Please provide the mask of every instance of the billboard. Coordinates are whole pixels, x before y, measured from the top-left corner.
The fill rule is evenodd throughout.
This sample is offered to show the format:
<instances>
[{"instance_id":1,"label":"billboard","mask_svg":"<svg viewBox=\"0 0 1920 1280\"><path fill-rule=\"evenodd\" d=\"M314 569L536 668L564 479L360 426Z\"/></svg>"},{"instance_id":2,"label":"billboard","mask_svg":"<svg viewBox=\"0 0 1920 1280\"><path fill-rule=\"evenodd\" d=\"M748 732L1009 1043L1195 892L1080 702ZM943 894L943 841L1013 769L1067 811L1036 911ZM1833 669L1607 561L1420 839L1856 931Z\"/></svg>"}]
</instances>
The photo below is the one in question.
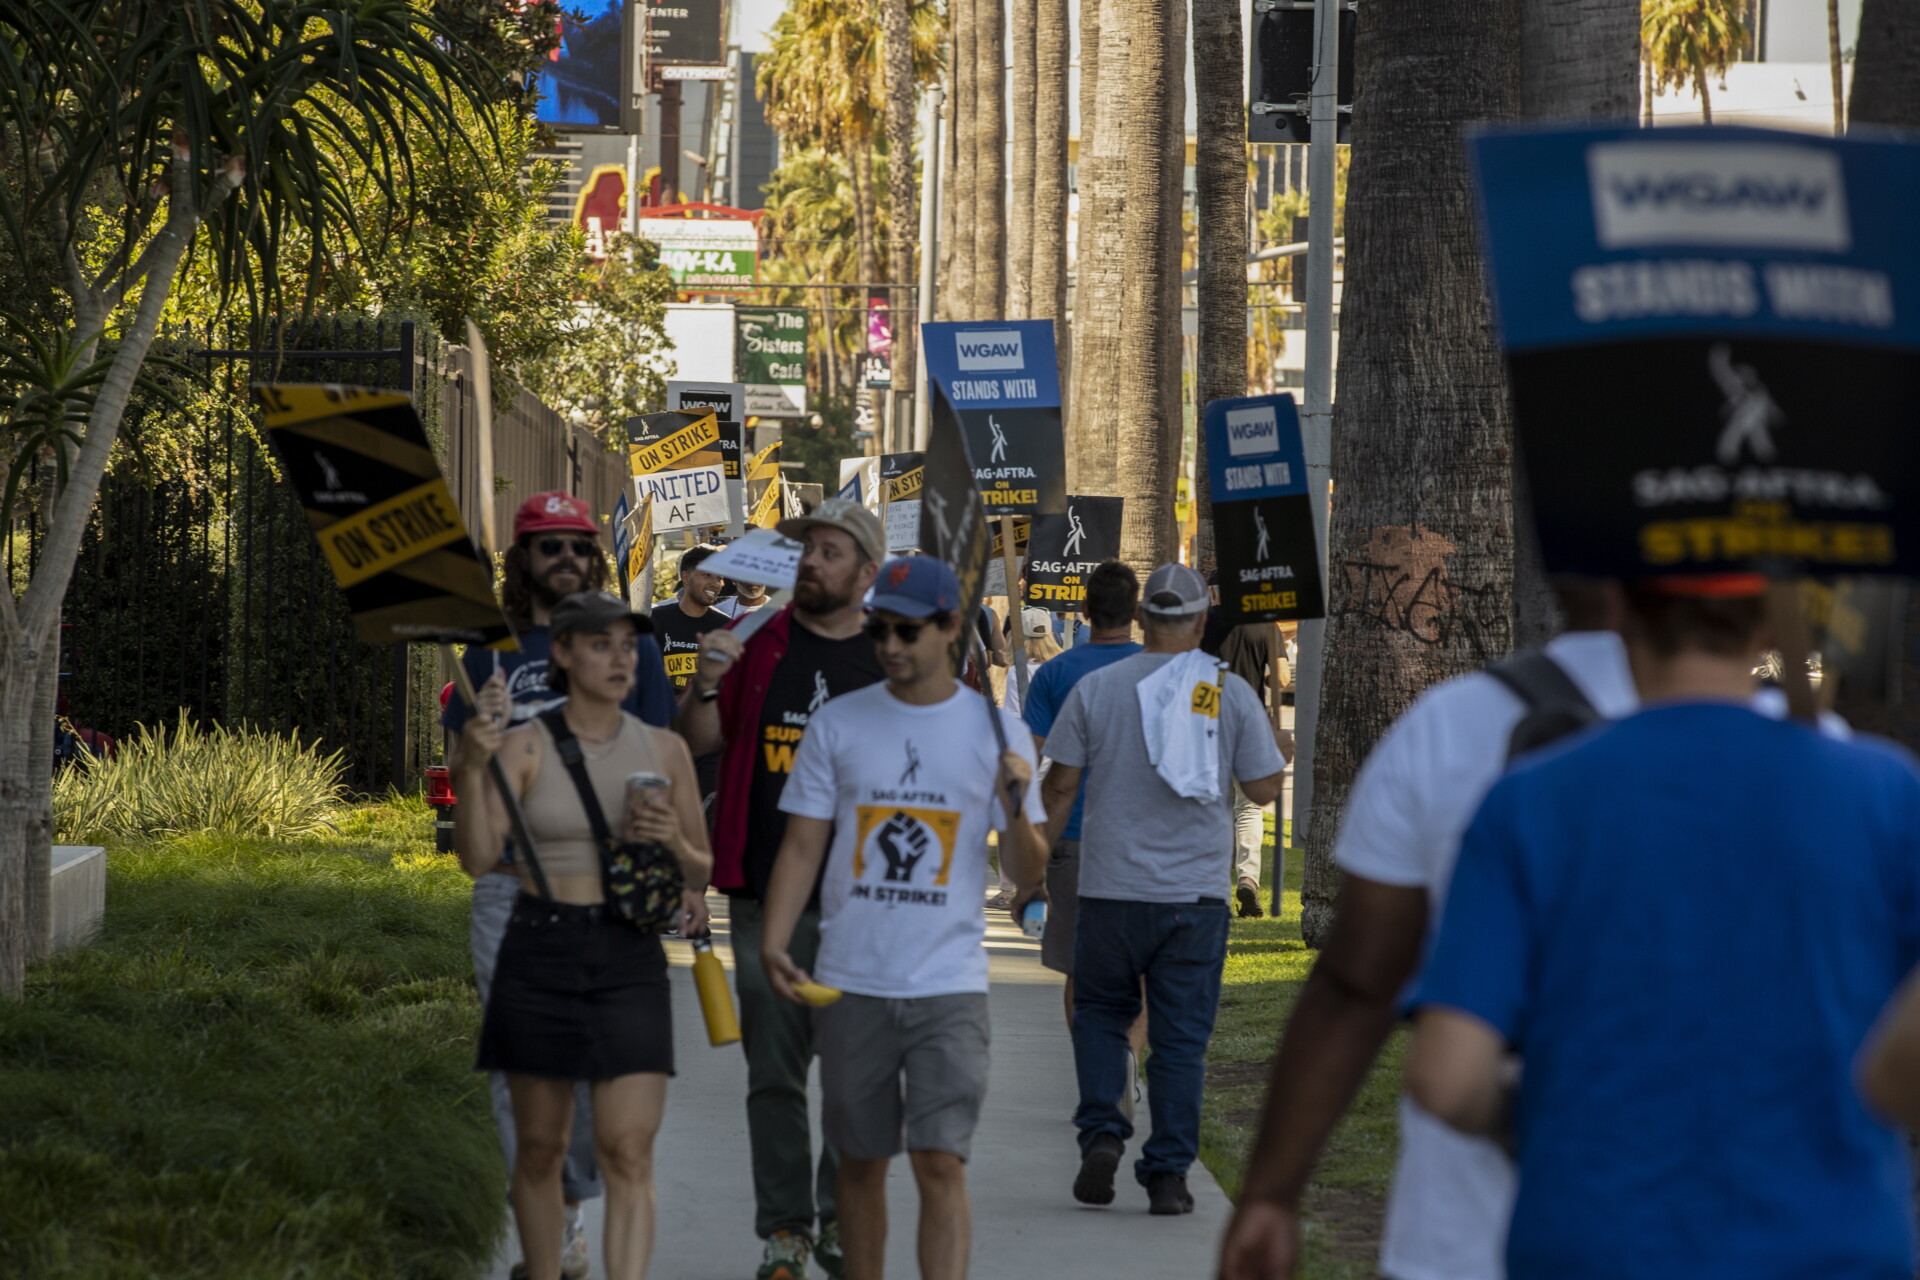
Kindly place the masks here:
<instances>
[{"instance_id":1,"label":"billboard","mask_svg":"<svg viewBox=\"0 0 1920 1280\"><path fill-rule=\"evenodd\" d=\"M736 311L736 371L745 388L746 413L770 417L795 417L807 414L806 358L807 316L805 309L741 308Z\"/></svg>"},{"instance_id":2,"label":"billboard","mask_svg":"<svg viewBox=\"0 0 1920 1280\"><path fill-rule=\"evenodd\" d=\"M537 96L536 119L558 131L616 133L625 131L626 83L622 77L632 58L632 46L629 37L626 0L598 0L559 15L560 44L533 78L532 86Z\"/></svg>"},{"instance_id":3,"label":"billboard","mask_svg":"<svg viewBox=\"0 0 1920 1280\"><path fill-rule=\"evenodd\" d=\"M677 67L713 67L723 69L720 78L725 78L727 14L725 0L643 0L639 7L645 14L647 56L652 66L660 71L660 79L708 78L669 73L663 69Z\"/></svg>"},{"instance_id":4,"label":"billboard","mask_svg":"<svg viewBox=\"0 0 1920 1280\"><path fill-rule=\"evenodd\" d=\"M660 246L660 263L668 269L677 291L692 293L750 292L757 280L758 234L756 223L748 219L642 218L637 221L640 236Z\"/></svg>"}]
</instances>

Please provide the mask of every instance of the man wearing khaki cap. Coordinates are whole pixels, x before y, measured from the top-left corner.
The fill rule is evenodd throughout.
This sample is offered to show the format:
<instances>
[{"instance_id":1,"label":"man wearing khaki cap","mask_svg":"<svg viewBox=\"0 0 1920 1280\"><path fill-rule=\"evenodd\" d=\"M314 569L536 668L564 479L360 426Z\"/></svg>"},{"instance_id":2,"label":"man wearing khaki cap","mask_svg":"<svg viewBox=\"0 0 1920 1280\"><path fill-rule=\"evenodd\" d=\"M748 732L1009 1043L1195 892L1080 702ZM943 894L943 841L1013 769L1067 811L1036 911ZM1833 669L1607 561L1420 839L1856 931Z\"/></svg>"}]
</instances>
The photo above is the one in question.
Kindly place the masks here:
<instances>
[{"instance_id":1,"label":"man wearing khaki cap","mask_svg":"<svg viewBox=\"0 0 1920 1280\"><path fill-rule=\"evenodd\" d=\"M767 1244L757 1280L804 1280L810 1255L834 1278L843 1274L834 1193L837 1160L824 1143L816 1166L806 1093L809 1066L815 1052L811 1012L776 996L760 961L766 891L787 824L780 803L805 725L826 701L884 679L872 642L862 632L865 599L885 554L881 522L860 503L831 497L805 516L780 522L779 532L803 544L792 600L743 643L731 629L708 633L674 723L696 754L721 751L713 819L714 887L729 895L743 1040L749 1071L748 1118L758 1234ZM809 901L786 948L795 963L809 970L815 962L820 936L818 900Z\"/></svg>"},{"instance_id":2,"label":"man wearing khaki cap","mask_svg":"<svg viewBox=\"0 0 1920 1280\"><path fill-rule=\"evenodd\" d=\"M1146 639L1142 652L1089 674L1076 685L1044 740L1044 754L1054 762L1043 786L1050 846L1065 827L1086 778L1075 945L1073 1041L1081 1101L1075 1116L1083 1159L1073 1192L1085 1204L1108 1204L1114 1199L1114 1175L1134 1127L1118 1105L1126 1085L1129 1029L1139 1014L1144 982L1151 1053L1147 1066L1153 1130L1134 1169L1154 1215L1192 1212L1185 1176L1197 1154L1205 1056L1218 1000L1229 926L1226 896L1234 853L1232 801L1234 783L1256 804L1270 804L1280 795L1285 767L1264 708L1248 684L1199 648L1210 596L1201 575L1182 564L1164 564L1146 581L1138 614Z\"/></svg>"}]
</instances>

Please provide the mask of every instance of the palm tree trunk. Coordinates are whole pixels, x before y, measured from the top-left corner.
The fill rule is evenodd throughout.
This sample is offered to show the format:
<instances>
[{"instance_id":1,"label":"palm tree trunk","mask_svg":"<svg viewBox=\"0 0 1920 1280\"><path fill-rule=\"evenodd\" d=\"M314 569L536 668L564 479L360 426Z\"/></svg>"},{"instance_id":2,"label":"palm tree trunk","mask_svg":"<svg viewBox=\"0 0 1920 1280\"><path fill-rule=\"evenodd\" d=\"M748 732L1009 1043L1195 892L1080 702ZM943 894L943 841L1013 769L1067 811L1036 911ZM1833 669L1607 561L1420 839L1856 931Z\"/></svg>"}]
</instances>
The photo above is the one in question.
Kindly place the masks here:
<instances>
[{"instance_id":1,"label":"palm tree trunk","mask_svg":"<svg viewBox=\"0 0 1920 1280\"><path fill-rule=\"evenodd\" d=\"M1187 290L1181 279L1185 263L1186 73L1188 62L1187 0L1168 0L1168 37L1169 63L1166 79L1166 173L1162 190L1165 203L1164 270L1159 321L1162 374L1159 386L1164 427L1163 454L1166 479L1160 502L1166 513L1167 538L1154 563L1180 558L1185 528L1175 517L1174 499L1182 466L1187 394L1185 378L1189 346L1184 337L1183 312Z\"/></svg>"},{"instance_id":2,"label":"palm tree trunk","mask_svg":"<svg viewBox=\"0 0 1920 1280\"><path fill-rule=\"evenodd\" d=\"M1856 123L1920 130L1920 9L1907 0L1862 0L1849 116Z\"/></svg>"},{"instance_id":3,"label":"palm tree trunk","mask_svg":"<svg viewBox=\"0 0 1920 1280\"><path fill-rule=\"evenodd\" d=\"M1654 127L1654 100L1656 95L1654 79L1654 70L1650 51L1643 37L1640 44L1640 53L1642 64L1642 126L1648 128Z\"/></svg>"},{"instance_id":4,"label":"palm tree trunk","mask_svg":"<svg viewBox=\"0 0 1920 1280\"><path fill-rule=\"evenodd\" d=\"M887 278L896 286L889 293L889 312L893 338L893 389L897 392L913 387L916 366L917 312L914 292L908 287L917 279L913 242L918 233L918 204L914 170L914 121L917 91L912 62L909 0L881 0L883 55L886 85L885 127L888 146L887 178L889 195L890 241ZM939 158L928 154L923 162L936 165Z\"/></svg>"},{"instance_id":5,"label":"palm tree trunk","mask_svg":"<svg viewBox=\"0 0 1920 1280\"><path fill-rule=\"evenodd\" d=\"M1696 66L1696 82L1701 101L1703 124L1712 124L1710 94L1706 69L1703 64Z\"/></svg>"},{"instance_id":6,"label":"palm tree trunk","mask_svg":"<svg viewBox=\"0 0 1920 1280\"><path fill-rule=\"evenodd\" d=\"M1036 153L1037 68L1037 0L1010 0L1011 99L1011 192L1008 224L1007 317L1023 320L1035 314L1031 297Z\"/></svg>"},{"instance_id":7,"label":"palm tree trunk","mask_svg":"<svg viewBox=\"0 0 1920 1280\"><path fill-rule=\"evenodd\" d=\"M879 278L875 252L876 211L872 177L872 145L870 139L859 139L849 149L846 158L852 182L857 246L856 262L857 278L863 287L855 293L854 305L866 308L866 287Z\"/></svg>"},{"instance_id":8,"label":"palm tree trunk","mask_svg":"<svg viewBox=\"0 0 1920 1280\"><path fill-rule=\"evenodd\" d=\"M977 10L985 0L950 0L954 47L952 67L951 128L954 149L945 198L952 220L948 241L952 247L951 268L944 285L944 313L951 319L972 319L976 259L975 244L978 221L974 213L978 187L976 147L978 129L976 51Z\"/></svg>"},{"instance_id":9,"label":"palm tree trunk","mask_svg":"<svg viewBox=\"0 0 1920 1280\"><path fill-rule=\"evenodd\" d=\"M1198 346L1195 375L1196 425L1208 402L1246 394L1247 242L1246 151L1241 93L1243 38L1238 0L1192 0L1193 48L1205 51L1206 72L1195 76L1196 113L1197 269ZM1194 554L1195 565L1206 565L1214 558L1205 435L1203 428L1196 432L1194 496L1199 517Z\"/></svg>"},{"instance_id":10,"label":"palm tree trunk","mask_svg":"<svg viewBox=\"0 0 1920 1280\"><path fill-rule=\"evenodd\" d=\"M1168 287L1168 184L1176 179L1169 166L1169 79L1174 72L1172 0L1130 0L1120 24L1127 42L1128 111L1107 119L1124 122L1123 153L1125 207L1120 219L1123 266L1123 300L1115 374L1119 397L1116 486L1125 500L1120 556L1143 574L1170 556L1173 479L1163 390L1166 370L1164 300ZM1112 98L1103 92L1103 110Z\"/></svg>"},{"instance_id":11,"label":"palm tree trunk","mask_svg":"<svg viewBox=\"0 0 1920 1280\"><path fill-rule=\"evenodd\" d=\"M1846 129L1846 119L1839 9L1838 0L1827 0L1827 20L1828 42L1834 121L1834 132L1836 136L1844 134Z\"/></svg>"},{"instance_id":12,"label":"palm tree trunk","mask_svg":"<svg viewBox=\"0 0 1920 1280\"><path fill-rule=\"evenodd\" d=\"M1482 665L1510 649L1512 557L1509 455L1512 439L1502 362L1492 334L1464 154L1457 143L1435 146L1471 121L1513 119L1519 106L1518 0L1431 0L1423 5L1372 5L1359 29L1352 155L1346 210L1347 263L1332 464L1337 490L1329 533L1329 610L1303 901L1302 932L1310 947L1324 942L1339 880L1330 849L1356 771L1383 731L1428 685Z\"/></svg>"},{"instance_id":13,"label":"palm tree trunk","mask_svg":"<svg viewBox=\"0 0 1920 1280\"><path fill-rule=\"evenodd\" d=\"M1638 88L1640 6L1636 0L1521 0L1521 116L1531 120L1632 120ZM1530 493L1518 449L1513 454L1515 646L1526 647L1543 644L1564 625L1558 604L1547 578L1533 527Z\"/></svg>"},{"instance_id":14,"label":"palm tree trunk","mask_svg":"<svg viewBox=\"0 0 1920 1280\"><path fill-rule=\"evenodd\" d=\"M1920 9L1907 0L1863 0L1848 115L1852 124L1920 131ZM1890 701L1858 697L1842 679L1838 685L1834 709L1859 731L1890 736L1912 750L1920 746L1920 610L1920 592L1909 590L1902 626L1904 640L1894 646L1898 655L1897 695Z\"/></svg>"},{"instance_id":15,"label":"palm tree trunk","mask_svg":"<svg viewBox=\"0 0 1920 1280\"><path fill-rule=\"evenodd\" d=\"M972 302L974 319L994 319L1006 316L1007 210L1005 17L1002 0L973 0L975 43L974 109L976 116L974 163L976 167L972 206L975 218Z\"/></svg>"},{"instance_id":16,"label":"palm tree trunk","mask_svg":"<svg viewBox=\"0 0 1920 1280\"><path fill-rule=\"evenodd\" d=\"M1126 201L1126 172L1129 113L1135 101L1129 63L1131 8L1122 0L1099 0L1096 23L1098 72L1091 118L1083 110L1079 170L1080 214L1077 235L1074 306L1075 378L1071 405L1080 492L1101 495L1119 494L1116 476L1121 398L1116 372L1119 357L1120 327L1126 304L1122 275L1126 258L1121 221ZM1083 62L1087 35L1083 25Z\"/></svg>"},{"instance_id":17,"label":"palm tree trunk","mask_svg":"<svg viewBox=\"0 0 1920 1280\"><path fill-rule=\"evenodd\" d=\"M1636 0L1523 0L1521 19L1521 115L1529 120L1632 120L1638 88L1640 7Z\"/></svg>"},{"instance_id":18,"label":"palm tree trunk","mask_svg":"<svg viewBox=\"0 0 1920 1280\"><path fill-rule=\"evenodd\" d=\"M1069 207L1068 174L1069 93L1071 24L1068 0L1037 0L1035 23L1035 77L1033 206L1029 260L1028 316L1053 320L1063 388L1070 387L1072 363L1066 321L1066 232ZM1067 437L1067 457L1071 468L1074 454L1072 436Z\"/></svg>"}]
</instances>

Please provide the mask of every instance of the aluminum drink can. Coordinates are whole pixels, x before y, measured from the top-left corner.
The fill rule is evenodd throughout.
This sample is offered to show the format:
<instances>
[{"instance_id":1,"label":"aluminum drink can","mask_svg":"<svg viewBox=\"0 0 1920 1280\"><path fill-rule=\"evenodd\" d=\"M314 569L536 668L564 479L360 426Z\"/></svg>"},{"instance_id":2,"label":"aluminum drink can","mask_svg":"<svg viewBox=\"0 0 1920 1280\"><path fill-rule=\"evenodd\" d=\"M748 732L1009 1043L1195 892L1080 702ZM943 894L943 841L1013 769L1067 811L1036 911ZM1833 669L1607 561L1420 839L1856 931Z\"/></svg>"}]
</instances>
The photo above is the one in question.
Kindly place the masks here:
<instances>
[{"instance_id":1,"label":"aluminum drink can","mask_svg":"<svg viewBox=\"0 0 1920 1280\"><path fill-rule=\"evenodd\" d=\"M656 797L666 797L671 789L671 782L666 776L656 772L644 771L630 774L626 780L626 802L630 813L637 813L641 807Z\"/></svg>"}]
</instances>

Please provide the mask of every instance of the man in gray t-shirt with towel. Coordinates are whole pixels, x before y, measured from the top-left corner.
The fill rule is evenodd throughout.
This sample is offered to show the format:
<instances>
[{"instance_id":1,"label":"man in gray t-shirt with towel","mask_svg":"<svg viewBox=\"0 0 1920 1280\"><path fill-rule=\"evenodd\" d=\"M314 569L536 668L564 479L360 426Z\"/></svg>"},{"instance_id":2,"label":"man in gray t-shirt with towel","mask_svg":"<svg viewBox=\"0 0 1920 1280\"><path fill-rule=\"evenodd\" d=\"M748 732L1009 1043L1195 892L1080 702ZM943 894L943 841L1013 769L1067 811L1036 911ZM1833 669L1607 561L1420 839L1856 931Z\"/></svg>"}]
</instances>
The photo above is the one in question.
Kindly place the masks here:
<instances>
[{"instance_id":1,"label":"man in gray t-shirt with towel","mask_svg":"<svg viewBox=\"0 0 1920 1280\"><path fill-rule=\"evenodd\" d=\"M1139 612L1145 651L1086 676L1076 685L1044 742L1053 765L1044 782L1050 844L1068 821L1083 775L1088 780L1082 827L1073 1038L1081 1101L1075 1116L1083 1159L1073 1192L1082 1203L1107 1204L1114 1199L1114 1175L1133 1127L1117 1105L1126 1084L1127 1032L1139 1012L1143 979L1149 1015L1149 1100L1154 1128L1134 1169L1156 1215L1192 1211L1185 1175L1197 1154L1205 1055L1218 1001L1229 923L1226 895L1233 864L1232 784L1258 804L1272 803L1280 795L1285 767L1267 713L1247 683L1198 650L1210 597L1202 578L1188 567L1166 563L1148 578Z\"/></svg>"}]
</instances>

